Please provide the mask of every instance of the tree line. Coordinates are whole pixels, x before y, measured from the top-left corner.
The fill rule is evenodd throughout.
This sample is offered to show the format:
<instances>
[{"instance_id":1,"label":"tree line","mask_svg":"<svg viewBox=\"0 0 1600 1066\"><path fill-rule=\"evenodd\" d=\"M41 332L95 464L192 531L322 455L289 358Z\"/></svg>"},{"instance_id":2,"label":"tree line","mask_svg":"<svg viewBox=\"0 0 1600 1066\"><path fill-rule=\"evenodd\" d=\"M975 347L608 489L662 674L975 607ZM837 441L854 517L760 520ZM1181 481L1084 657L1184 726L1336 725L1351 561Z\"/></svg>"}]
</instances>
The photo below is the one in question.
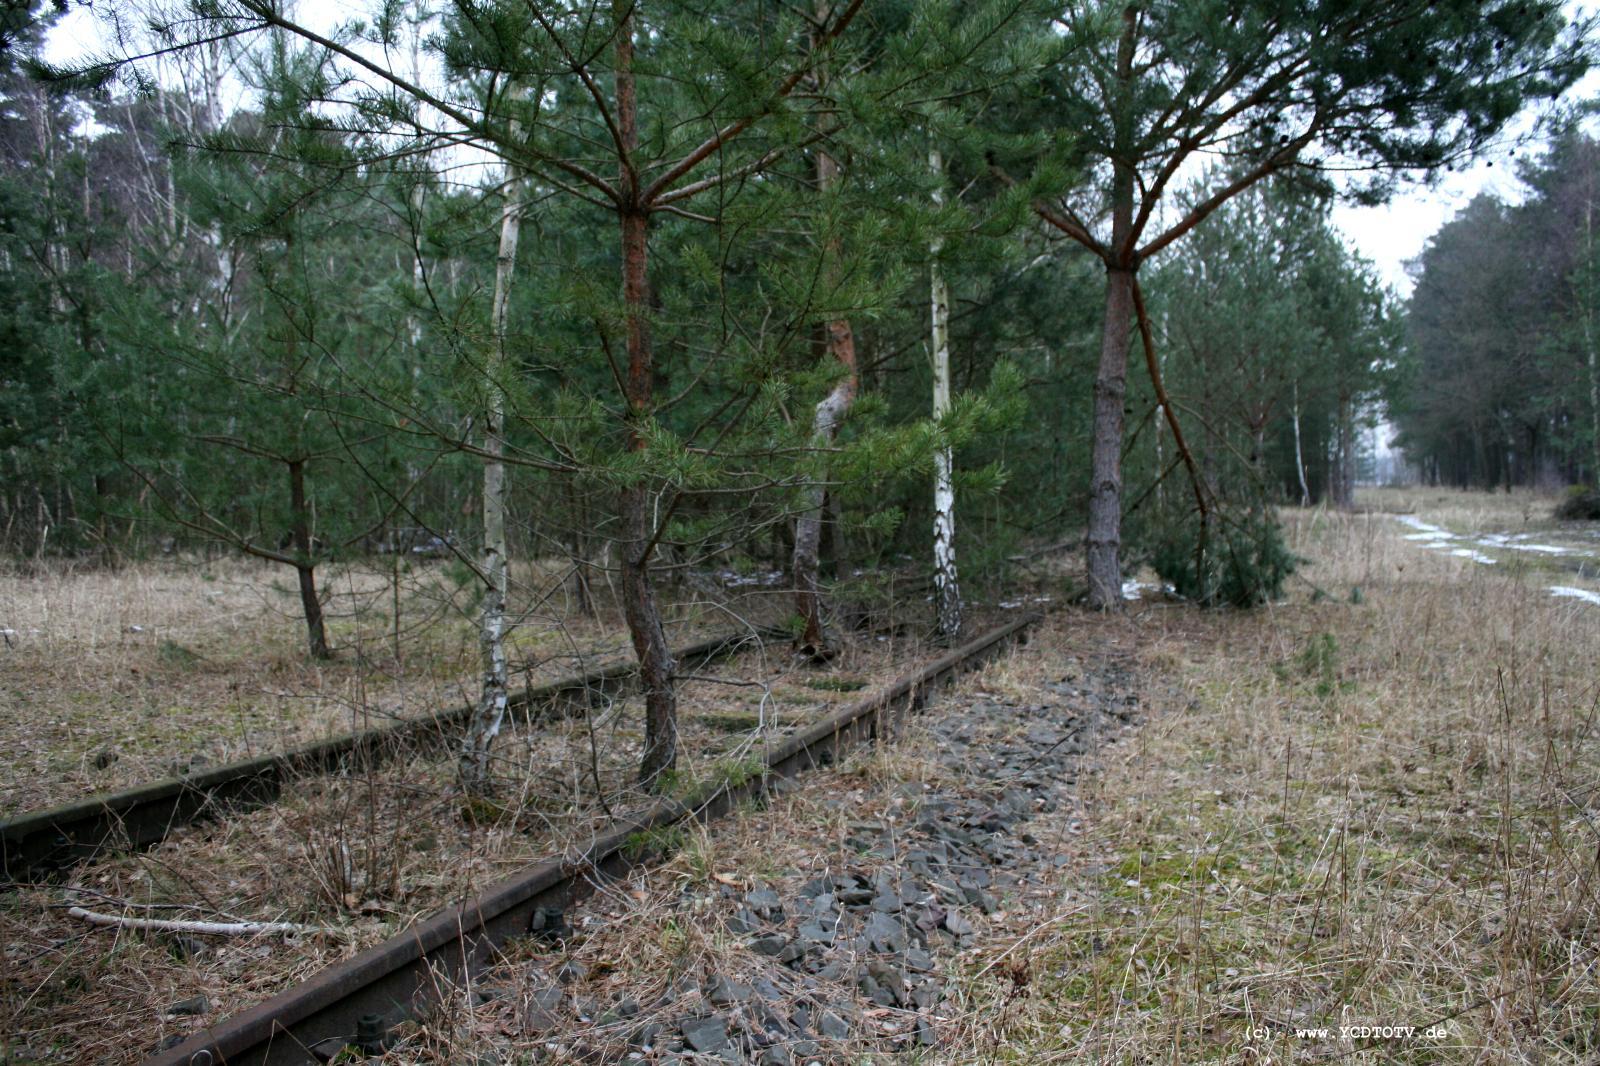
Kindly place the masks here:
<instances>
[{"instance_id":1,"label":"tree line","mask_svg":"<svg viewBox=\"0 0 1600 1066\"><path fill-rule=\"evenodd\" d=\"M1519 163L1517 176L1526 195L1514 205L1488 193L1476 197L1434 236L1412 266L1416 284L1408 306L1408 356L1391 405L1402 443L1428 483L1482 488L1595 483L1600 476L1600 343L1595 320L1600 313L1600 252L1595 239L1597 187L1600 183L1600 143L1583 130L1583 109L1556 128L1544 151Z\"/></svg>"},{"instance_id":2,"label":"tree line","mask_svg":"<svg viewBox=\"0 0 1600 1066\"><path fill-rule=\"evenodd\" d=\"M487 753L506 708L509 558L565 558L578 590L614 589L641 667L647 718L641 781L657 783L677 757L675 670L662 625L661 584L710 566L776 567L793 593L797 647L817 660L833 653L831 581L902 565L926 576L939 636L960 634L962 583L992 579L1018 545L1084 533L1086 601L1103 609L1122 602L1124 575L1148 557L1205 601L1260 598L1238 559L1276 567L1271 502L1349 501L1358 420L1395 359L1395 309L1327 222L1335 196L1373 199L1477 153L1527 101L1556 97L1587 68L1586 24L1567 25L1557 2L1324 0L1298 5L1221 0L1068 4L820 1L812 5L388 0L329 29L304 23L276 0L215 1L147 14L113 54L57 70L37 55L54 9L12 8L0 40L0 394L1 532L15 554L147 551L154 535L222 544L294 571L311 655L332 655L317 572L330 560L427 541L452 556L472 588L482 652L480 707L460 764L466 788L488 788Z\"/></svg>"}]
</instances>

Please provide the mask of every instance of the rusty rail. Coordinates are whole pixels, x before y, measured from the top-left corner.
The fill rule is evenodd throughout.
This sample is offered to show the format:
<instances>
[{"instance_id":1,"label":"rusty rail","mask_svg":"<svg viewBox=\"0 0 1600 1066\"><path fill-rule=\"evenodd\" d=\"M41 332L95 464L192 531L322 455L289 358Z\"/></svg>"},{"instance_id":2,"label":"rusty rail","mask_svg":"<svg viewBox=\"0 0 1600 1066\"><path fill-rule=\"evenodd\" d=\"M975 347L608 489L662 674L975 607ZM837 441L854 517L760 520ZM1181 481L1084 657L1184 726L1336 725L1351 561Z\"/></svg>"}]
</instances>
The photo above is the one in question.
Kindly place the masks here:
<instances>
[{"instance_id":1,"label":"rusty rail","mask_svg":"<svg viewBox=\"0 0 1600 1066\"><path fill-rule=\"evenodd\" d=\"M176 827L275 802L284 783L298 777L375 766L398 754L448 740L469 719L471 707L461 707L207 770L95 796L68 805L29 813L0 823L0 890L91 859L106 851L140 849L158 844ZM626 661L526 689L510 698L507 712L525 722L566 703L591 704L626 690L636 677L637 665ZM676 659L685 665L706 662L775 635L773 631L756 630L716 637L677 650Z\"/></svg>"},{"instance_id":2,"label":"rusty rail","mask_svg":"<svg viewBox=\"0 0 1600 1066\"><path fill-rule=\"evenodd\" d=\"M768 788L774 778L790 778L819 765L831 764L845 751L890 729L906 715L920 709L934 690L962 672L984 662L1038 620L1030 615L988 632L875 693L782 740L767 752L762 770L746 779L717 782L688 800L660 800L644 811L619 820L576 860L550 859L487 889L482 895L442 912L256 1006L224 1020L175 1047L146 1060L145 1066L300 1066L312 1060L311 1047L338 1043L357 1031L358 1022L380 1016L385 1029L439 997L441 991L492 964L500 944L528 932L534 917L550 906L565 908L588 894L598 879L620 876L639 859L632 849L642 833L690 819L709 821Z\"/></svg>"}]
</instances>

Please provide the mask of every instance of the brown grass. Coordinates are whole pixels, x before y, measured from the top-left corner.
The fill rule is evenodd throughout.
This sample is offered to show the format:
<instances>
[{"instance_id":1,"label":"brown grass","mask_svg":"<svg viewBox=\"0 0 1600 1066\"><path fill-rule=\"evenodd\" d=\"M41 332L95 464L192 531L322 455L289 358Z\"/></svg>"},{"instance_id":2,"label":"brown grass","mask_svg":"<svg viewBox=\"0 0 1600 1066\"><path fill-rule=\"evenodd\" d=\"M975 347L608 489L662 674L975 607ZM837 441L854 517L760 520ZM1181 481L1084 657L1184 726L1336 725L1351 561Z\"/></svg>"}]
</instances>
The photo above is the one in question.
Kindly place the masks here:
<instances>
[{"instance_id":1,"label":"brown grass","mask_svg":"<svg viewBox=\"0 0 1600 1066\"><path fill-rule=\"evenodd\" d=\"M1600 607L1553 599L1522 575L1427 552L1398 538L1403 527L1379 515L1291 514L1296 549L1314 560L1304 576L1337 598L1316 598L1305 583L1288 602L1259 612L1200 615L1184 607L1146 606L1124 621L1147 669L1180 679L1190 698L1185 711L1148 724L1086 787L1087 850L1100 858L1067 878L1062 891L1093 902L1090 911L1034 945L1035 966L1052 977L1033 998L1012 1002L992 979L975 981L971 995L997 1018L984 1042L949 1061L1080 1062L1593 1062L1600 1054L1600 936L1597 700ZM1474 496L1422 516L1502 528L1509 513ZM1415 1026L1411 1038L1341 1036L1340 1026ZM1294 1029L1327 1026L1329 1036L1295 1037Z\"/></svg>"},{"instance_id":2,"label":"brown grass","mask_svg":"<svg viewBox=\"0 0 1600 1066\"><path fill-rule=\"evenodd\" d=\"M192 765L215 765L470 701L476 688L477 643L471 585L458 583L443 563L419 562L397 572L367 566L329 567L321 577L336 660L320 663L307 657L298 597L284 568L233 558L206 561L198 557L133 563L114 571L53 562L42 571L0 570L0 629L13 630L0 653L0 817L173 775ZM508 636L516 684L547 680L631 655L621 624L609 611L596 620L578 614L565 595L562 566L514 565L511 607L518 622ZM690 598L669 608L669 638L683 642L733 628L734 618Z\"/></svg>"},{"instance_id":3,"label":"brown grass","mask_svg":"<svg viewBox=\"0 0 1600 1066\"><path fill-rule=\"evenodd\" d=\"M43 886L15 893L0 908L0 932L9 965L0 981L0 1030L49 1061L137 1062L165 1037L193 1030L200 1019L162 1017L163 1006L201 994L210 1001L208 1021L238 1011L542 858L582 849L606 823L609 811L627 811L646 800L632 786L641 743L642 703L631 697L593 714L509 730L497 740L498 805L463 809L449 752L417 756L368 774L307 779L273 806L215 824L183 828L150 852L103 860L76 870L66 890ZM754 654L699 669L696 676L737 682L690 681L680 689L681 749L676 787L688 790L698 781L747 772L763 745L862 695L859 686L881 684L928 653L913 642L868 640L849 645L826 669L799 667L782 651L769 658ZM217 942L200 958L179 958L172 936L90 932L63 912L74 901L94 910L191 918L303 922L332 929L328 936Z\"/></svg>"}]
</instances>

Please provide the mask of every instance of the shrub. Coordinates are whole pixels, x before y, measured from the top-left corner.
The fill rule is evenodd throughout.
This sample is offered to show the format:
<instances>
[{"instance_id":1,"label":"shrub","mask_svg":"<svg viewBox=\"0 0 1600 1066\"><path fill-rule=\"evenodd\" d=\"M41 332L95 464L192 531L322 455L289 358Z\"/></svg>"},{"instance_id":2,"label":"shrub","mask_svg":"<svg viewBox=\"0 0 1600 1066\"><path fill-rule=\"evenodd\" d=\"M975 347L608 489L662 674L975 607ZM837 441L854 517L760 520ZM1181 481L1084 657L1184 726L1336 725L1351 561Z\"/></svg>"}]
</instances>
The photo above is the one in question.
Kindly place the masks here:
<instances>
[{"instance_id":1,"label":"shrub","mask_svg":"<svg viewBox=\"0 0 1600 1066\"><path fill-rule=\"evenodd\" d=\"M1578 484L1570 488L1555 510L1554 517L1565 520L1600 520L1600 490Z\"/></svg>"},{"instance_id":2,"label":"shrub","mask_svg":"<svg viewBox=\"0 0 1600 1066\"><path fill-rule=\"evenodd\" d=\"M1275 516L1269 510L1253 509L1238 517L1212 515L1203 550L1198 549L1201 531L1197 515L1165 523L1153 536L1152 565L1160 577L1172 585L1175 592L1205 606L1253 607L1280 597L1284 583L1301 561L1287 547Z\"/></svg>"}]
</instances>

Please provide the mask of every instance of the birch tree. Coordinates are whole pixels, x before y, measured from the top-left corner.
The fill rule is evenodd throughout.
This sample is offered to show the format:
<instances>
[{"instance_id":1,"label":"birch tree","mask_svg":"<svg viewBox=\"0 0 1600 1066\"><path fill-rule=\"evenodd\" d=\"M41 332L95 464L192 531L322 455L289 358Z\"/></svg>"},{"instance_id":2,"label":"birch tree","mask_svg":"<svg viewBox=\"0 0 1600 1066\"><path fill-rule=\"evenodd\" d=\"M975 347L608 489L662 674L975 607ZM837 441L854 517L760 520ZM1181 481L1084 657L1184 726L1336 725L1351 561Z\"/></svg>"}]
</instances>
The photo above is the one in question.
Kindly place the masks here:
<instances>
[{"instance_id":1,"label":"birch tree","mask_svg":"<svg viewBox=\"0 0 1600 1066\"><path fill-rule=\"evenodd\" d=\"M481 692L458 757L458 775L462 788L471 795L487 794L492 784L489 760L490 748L501 727L508 702L508 675L505 645L508 584L507 572L505 431L506 401L503 379L508 371L507 319L524 207L522 176L515 162L507 164L494 278L490 349L483 368L484 405L482 499L483 540L479 567L485 589L480 610L479 629Z\"/></svg>"},{"instance_id":2,"label":"birch tree","mask_svg":"<svg viewBox=\"0 0 1600 1066\"><path fill-rule=\"evenodd\" d=\"M651 575L653 554L679 499L670 479L653 478L652 470L678 464L682 457L659 429L651 317L650 241L652 224L661 214L713 222L720 194L768 168L794 146L794 131L776 122L777 136L763 132L768 119L793 108L797 90L856 18L863 0L849 0L810 20L811 47L786 51L790 27L776 15L771 50L757 55L736 19L703 21L697 41L717 73L686 94L681 81L658 80L658 112L639 93L639 49L651 56L671 41L660 33L667 18L704 16L619 1L564 9L455 4L445 12L445 30L433 46L444 64L478 95L456 94L417 83L391 57L401 52L397 19L319 33L267 0L238 0L198 7L196 25L209 34L243 35L271 28L298 35L350 76L342 120L347 128L389 133L402 126L415 143L470 144L514 165L551 195L570 197L610 216L619 266L625 360L614 369L620 398L626 473L619 477L619 582L645 700L645 738L639 779L654 787L677 760L675 672ZM579 458L521 456L516 461L554 470L577 470ZM515 81L529 85L529 100L519 104L508 86ZM489 449L461 442L487 460ZM558 106L545 110L547 93Z\"/></svg>"},{"instance_id":3,"label":"birch tree","mask_svg":"<svg viewBox=\"0 0 1600 1066\"><path fill-rule=\"evenodd\" d=\"M959 636L962 626L962 608L955 556L955 495L953 477L953 449L946 440L937 447L935 454L933 534L936 632L942 639L952 642ZM945 242L936 230L929 251L932 362L933 366L933 417L936 422L946 418L951 410L949 297L940 257ZM934 183L932 198L936 212L944 206L944 164L938 149L930 150L929 164Z\"/></svg>"}]
</instances>

